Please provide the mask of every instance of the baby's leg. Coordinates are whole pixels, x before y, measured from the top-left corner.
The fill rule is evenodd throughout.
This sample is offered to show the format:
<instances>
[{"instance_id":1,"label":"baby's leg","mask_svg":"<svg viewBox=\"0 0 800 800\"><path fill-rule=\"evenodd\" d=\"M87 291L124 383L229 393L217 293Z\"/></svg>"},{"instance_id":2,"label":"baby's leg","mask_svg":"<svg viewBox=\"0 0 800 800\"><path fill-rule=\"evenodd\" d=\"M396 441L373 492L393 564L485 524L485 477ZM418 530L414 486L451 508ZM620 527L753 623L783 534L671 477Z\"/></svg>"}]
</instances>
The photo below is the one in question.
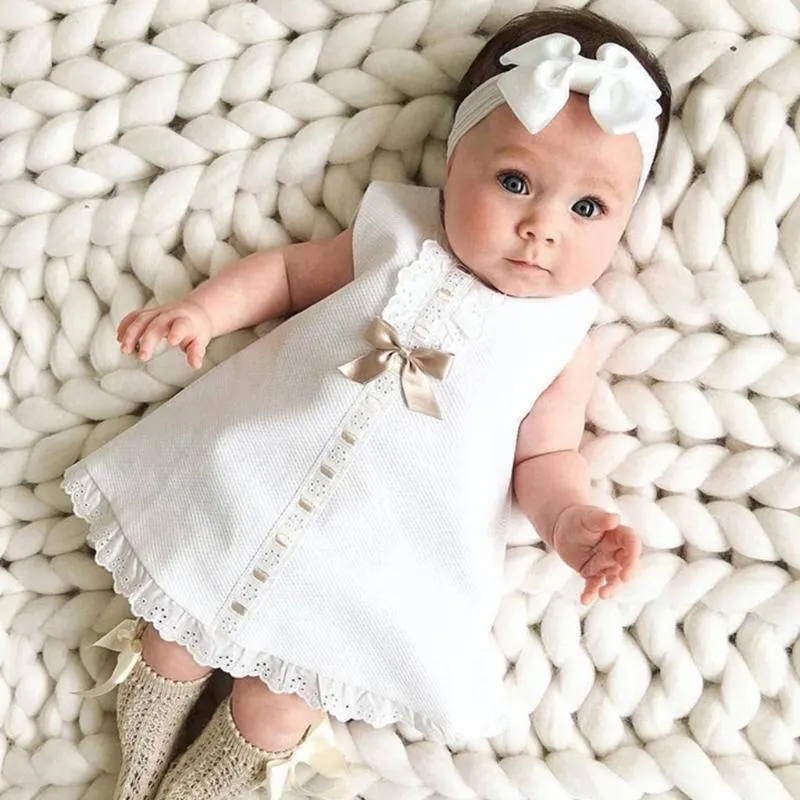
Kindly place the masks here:
<instances>
[{"instance_id":1,"label":"baby's leg","mask_svg":"<svg viewBox=\"0 0 800 800\"><path fill-rule=\"evenodd\" d=\"M163 640L152 625L148 625L142 637L143 659L151 669L159 675L174 681L193 681L210 673L210 668L198 665L186 649L177 643Z\"/></svg>"},{"instance_id":2,"label":"baby's leg","mask_svg":"<svg viewBox=\"0 0 800 800\"><path fill-rule=\"evenodd\" d=\"M319 718L321 712L311 709L299 696L292 694L274 694L259 678L243 678L235 680L232 698L232 716L237 728L245 740L264 751L278 751L291 748L298 742L308 727Z\"/></svg>"},{"instance_id":3,"label":"baby's leg","mask_svg":"<svg viewBox=\"0 0 800 800\"><path fill-rule=\"evenodd\" d=\"M199 667L184 648L179 645L162 640L150 625L142 636L142 659L137 662L128 678L119 686L117 697L117 722L122 754L122 762L113 800L152 800L175 753L181 732L192 709L203 690L211 671L206 667Z\"/></svg>"},{"instance_id":4,"label":"baby's leg","mask_svg":"<svg viewBox=\"0 0 800 800\"><path fill-rule=\"evenodd\" d=\"M162 784L156 800L191 800L195 798L237 797L246 794L263 785L268 773L266 769L269 762L289 757L307 729L318 719L320 712L311 709L295 695L273 693L257 678L235 679L232 697L220 705L210 723L185 753L175 761Z\"/></svg>"}]
</instances>

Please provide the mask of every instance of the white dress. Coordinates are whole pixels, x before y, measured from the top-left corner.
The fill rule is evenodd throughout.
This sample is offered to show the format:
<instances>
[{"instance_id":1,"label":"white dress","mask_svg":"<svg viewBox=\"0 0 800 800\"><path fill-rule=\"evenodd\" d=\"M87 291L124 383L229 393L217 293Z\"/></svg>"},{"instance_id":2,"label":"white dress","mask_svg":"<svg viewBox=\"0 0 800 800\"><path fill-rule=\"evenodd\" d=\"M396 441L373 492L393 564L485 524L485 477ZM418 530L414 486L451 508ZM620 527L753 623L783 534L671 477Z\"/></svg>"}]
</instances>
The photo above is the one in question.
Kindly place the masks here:
<instances>
[{"instance_id":1,"label":"white dress","mask_svg":"<svg viewBox=\"0 0 800 800\"><path fill-rule=\"evenodd\" d=\"M438 190L376 182L369 187L354 223L354 280L205 374L154 412L68 470L64 482L78 515L88 520L97 562L113 573L115 590L129 598L134 613L153 623L164 638L184 644L199 663L223 669L233 676L257 675L276 692L293 692L340 720L360 719L379 727L401 719L433 739L449 741L500 734L508 720L502 661L490 631L501 599L505 536L519 512L511 502L511 476L518 426L535 401L570 359L596 315L597 301L591 290L553 299L507 298L471 277L441 245ZM410 410L403 401L398 373L390 369L364 386L345 376L337 367L371 351L364 332L378 316L391 325L407 348L426 347L455 355L447 378L431 382L443 419Z\"/></svg>"}]
</instances>

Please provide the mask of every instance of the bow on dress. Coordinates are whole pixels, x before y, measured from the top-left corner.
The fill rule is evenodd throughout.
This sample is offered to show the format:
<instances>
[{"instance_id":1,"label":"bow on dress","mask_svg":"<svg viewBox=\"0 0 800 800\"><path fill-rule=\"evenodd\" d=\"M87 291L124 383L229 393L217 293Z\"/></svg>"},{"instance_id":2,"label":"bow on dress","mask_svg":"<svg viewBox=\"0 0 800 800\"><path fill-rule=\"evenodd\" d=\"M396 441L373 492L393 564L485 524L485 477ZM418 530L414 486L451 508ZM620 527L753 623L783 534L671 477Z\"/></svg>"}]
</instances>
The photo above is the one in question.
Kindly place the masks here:
<instances>
[{"instance_id":1,"label":"bow on dress","mask_svg":"<svg viewBox=\"0 0 800 800\"><path fill-rule=\"evenodd\" d=\"M453 354L425 348L406 348L400 343L397 331L382 319L378 318L372 322L365 335L366 339L374 348L371 352L339 367L340 371L349 378L361 384L366 384L390 368L393 361L400 360L402 365L400 373L402 391L406 404L411 410L441 419L441 413L428 377L444 380L452 364Z\"/></svg>"}]
</instances>

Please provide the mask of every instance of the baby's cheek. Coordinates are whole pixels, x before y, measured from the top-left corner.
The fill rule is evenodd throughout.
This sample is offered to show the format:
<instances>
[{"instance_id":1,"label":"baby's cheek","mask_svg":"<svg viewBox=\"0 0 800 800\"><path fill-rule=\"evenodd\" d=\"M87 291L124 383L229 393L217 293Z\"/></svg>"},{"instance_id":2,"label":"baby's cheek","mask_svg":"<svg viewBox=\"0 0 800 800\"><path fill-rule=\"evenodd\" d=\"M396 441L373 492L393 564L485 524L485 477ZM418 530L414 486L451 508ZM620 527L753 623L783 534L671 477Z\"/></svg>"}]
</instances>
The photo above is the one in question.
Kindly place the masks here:
<instances>
[{"instance_id":1,"label":"baby's cheek","mask_svg":"<svg viewBox=\"0 0 800 800\"><path fill-rule=\"evenodd\" d=\"M487 203L475 203L473 211L466 222L468 232L475 245L482 250L492 250L501 233L504 226L504 221L492 206Z\"/></svg>"},{"instance_id":2,"label":"baby's cheek","mask_svg":"<svg viewBox=\"0 0 800 800\"><path fill-rule=\"evenodd\" d=\"M461 254L463 259L467 256L459 251L468 251L473 254L485 248L486 244L486 232L489 226L484 215L480 213L480 209L462 206L462 212L452 221L454 230L448 230L452 246Z\"/></svg>"},{"instance_id":3,"label":"baby's cheek","mask_svg":"<svg viewBox=\"0 0 800 800\"><path fill-rule=\"evenodd\" d=\"M606 269L613 251L613 247L609 249L607 242L595 241L594 246L590 243L571 248L569 252L565 253L567 268L558 270L555 275L560 292L567 293L590 287Z\"/></svg>"}]
</instances>

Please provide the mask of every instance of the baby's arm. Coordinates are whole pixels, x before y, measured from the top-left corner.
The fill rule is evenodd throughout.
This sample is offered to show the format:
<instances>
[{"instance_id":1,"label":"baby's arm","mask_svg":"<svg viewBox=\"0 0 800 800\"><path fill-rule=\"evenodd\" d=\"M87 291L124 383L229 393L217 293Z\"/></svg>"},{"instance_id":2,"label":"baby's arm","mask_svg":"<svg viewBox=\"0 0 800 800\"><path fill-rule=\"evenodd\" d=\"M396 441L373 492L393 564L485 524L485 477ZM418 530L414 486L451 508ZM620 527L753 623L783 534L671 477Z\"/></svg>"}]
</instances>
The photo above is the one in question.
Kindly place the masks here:
<instances>
[{"instance_id":1,"label":"baby's arm","mask_svg":"<svg viewBox=\"0 0 800 800\"><path fill-rule=\"evenodd\" d=\"M217 276L201 284L183 300L160 307L132 312L119 325L118 336L123 352L128 353L135 351L141 360L148 360L159 342L165 337L172 346L181 346L193 367L200 367L207 343L214 337L301 310L341 288L353 279L352 230L348 228L335 238L290 245L284 248L252 254L223 269Z\"/></svg>"},{"instance_id":2,"label":"baby's arm","mask_svg":"<svg viewBox=\"0 0 800 800\"><path fill-rule=\"evenodd\" d=\"M631 528L620 525L618 516L590 504L590 482L587 463L578 450L585 424L585 415L596 372L594 356L590 341L586 339L565 369L540 397L520 427L516 451L513 484L517 501L542 538L558 552L562 559L587 580L581 600L588 604L598 595L604 598L610 596L633 575L642 547Z\"/></svg>"}]
</instances>

